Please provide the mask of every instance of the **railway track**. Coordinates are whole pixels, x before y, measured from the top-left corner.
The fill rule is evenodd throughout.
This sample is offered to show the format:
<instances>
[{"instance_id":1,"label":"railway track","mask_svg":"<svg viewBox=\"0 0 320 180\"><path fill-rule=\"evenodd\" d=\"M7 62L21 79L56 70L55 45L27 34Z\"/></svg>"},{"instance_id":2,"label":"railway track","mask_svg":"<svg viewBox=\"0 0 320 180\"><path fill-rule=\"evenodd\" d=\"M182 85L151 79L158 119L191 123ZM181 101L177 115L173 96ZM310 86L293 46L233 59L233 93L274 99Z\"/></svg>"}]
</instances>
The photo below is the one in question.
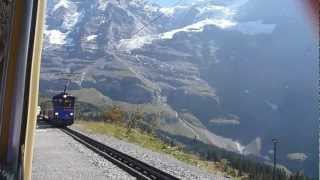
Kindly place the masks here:
<instances>
[{"instance_id":1,"label":"railway track","mask_svg":"<svg viewBox=\"0 0 320 180\"><path fill-rule=\"evenodd\" d=\"M154 167L147 164L137 159L127 155L112 148L89 137L69 128L61 128L62 131L90 149L101 156L105 158L117 166L138 179L145 180L179 180L175 177Z\"/></svg>"}]
</instances>

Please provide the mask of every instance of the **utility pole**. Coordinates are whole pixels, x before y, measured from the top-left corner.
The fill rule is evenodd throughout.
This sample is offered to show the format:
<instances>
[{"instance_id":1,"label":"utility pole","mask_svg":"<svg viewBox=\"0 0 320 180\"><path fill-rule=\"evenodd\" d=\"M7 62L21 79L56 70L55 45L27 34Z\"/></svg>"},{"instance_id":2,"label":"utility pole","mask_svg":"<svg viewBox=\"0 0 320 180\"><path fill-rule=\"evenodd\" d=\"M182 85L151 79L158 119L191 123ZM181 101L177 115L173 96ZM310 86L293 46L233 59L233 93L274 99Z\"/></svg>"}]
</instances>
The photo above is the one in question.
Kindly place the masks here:
<instances>
[{"instance_id":1,"label":"utility pole","mask_svg":"<svg viewBox=\"0 0 320 180\"><path fill-rule=\"evenodd\" d=\"M272 139L273 144L274 148L274 158L273 173L273 180L276 180L276 159L277 145L280 141L277 139Z\"/></svg>"}]
</instances>

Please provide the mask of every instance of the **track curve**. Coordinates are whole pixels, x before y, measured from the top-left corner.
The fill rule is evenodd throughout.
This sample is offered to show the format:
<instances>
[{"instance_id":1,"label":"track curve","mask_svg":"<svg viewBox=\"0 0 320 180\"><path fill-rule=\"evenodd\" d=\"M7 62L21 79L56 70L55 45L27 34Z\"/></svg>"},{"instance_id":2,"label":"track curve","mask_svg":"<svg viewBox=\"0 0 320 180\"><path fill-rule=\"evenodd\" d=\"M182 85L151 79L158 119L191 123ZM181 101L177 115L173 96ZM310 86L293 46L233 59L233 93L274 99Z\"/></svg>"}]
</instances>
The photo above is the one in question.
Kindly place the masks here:
<instances>
[{"instance_id":1,"label":"track curve","mask_svg":"<svg viewBox=\"0 0 320 180\"><path fill-rule=\"evenodd\" d=\"M110 161L123 170L140 180L177 180L179 179L167 173L145 163L139 160L110 147L91 138L79 132L66 127L60 128L63 132L67 134L77 141L84 145L96 153Z\"/></svg>"}]
</instances>

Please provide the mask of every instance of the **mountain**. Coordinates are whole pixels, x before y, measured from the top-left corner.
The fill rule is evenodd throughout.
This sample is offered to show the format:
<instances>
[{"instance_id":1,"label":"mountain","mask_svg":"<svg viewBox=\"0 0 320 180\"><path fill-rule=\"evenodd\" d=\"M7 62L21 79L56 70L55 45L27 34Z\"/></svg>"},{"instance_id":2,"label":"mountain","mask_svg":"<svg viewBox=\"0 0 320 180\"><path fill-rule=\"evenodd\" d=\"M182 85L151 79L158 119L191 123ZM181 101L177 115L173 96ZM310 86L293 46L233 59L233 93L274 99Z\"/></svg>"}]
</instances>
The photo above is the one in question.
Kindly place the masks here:
<instances>
[{"instance_id":1,"label":"mountain","mask_svg":"<svg viewBox=\"0 0 320 180\"><path fill-rule=\"evenodd\" d=\"M146 113L150 114L159 112L162 114L158 125L159 131L172 137L181 136L198 139L206 143L245 155L255 155L268 161L273 158L270 152L272 145L271 139L275 137L280 139L279 161L294 170L303 167L307 173L313 175L316 171L316 129L317 125L316 86L317 75L315 39L300 10L288 0L263 2L256 0L204 1L194 1L169 7L164 7L141 0L101 0L97 1L87 0L55 0L48 1L41 81L41 91L46 94L61 90L63 81L59 79L59 73L81 73L80 81L72 83L71 87L78 99L94 105L105 106L117 104L128 110L134 109L136 104L140 104ZM299 153L304 155L304 160L298 162L286 156ZM275 9L275 13L270 13L269 9Z\"/></svg>"}]
</instances>

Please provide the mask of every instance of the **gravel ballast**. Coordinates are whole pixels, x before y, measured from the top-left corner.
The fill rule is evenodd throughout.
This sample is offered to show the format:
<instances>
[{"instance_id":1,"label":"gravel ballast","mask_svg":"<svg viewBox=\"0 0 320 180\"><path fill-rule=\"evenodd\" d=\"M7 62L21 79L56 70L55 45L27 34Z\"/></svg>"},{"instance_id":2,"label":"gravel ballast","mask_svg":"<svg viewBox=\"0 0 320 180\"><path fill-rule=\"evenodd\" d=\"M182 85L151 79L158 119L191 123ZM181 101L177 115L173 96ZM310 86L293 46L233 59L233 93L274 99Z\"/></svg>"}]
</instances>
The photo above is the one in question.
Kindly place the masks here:
<instances>
[{"instance_id":1,"label":"gravel ballast","mask_svg":"<svg viewBox=\"0 0 320 180\"><path fill-rule=\"evenodd\" d=\"M222 173L218 174L209 173L199 169L199 168L190 165L180 161L169 155L156 152L150 150L142 147L135 144L129 143L106 135L87 133L89 132L84 131L80 128L75 126L71 128L89 136L90 137L113 148L129 155L142 161L159 169L175 176L181 179L190 180L226 180L231 179L223 176Z\"/></svg>"},{"instance_id":2,"label":"gravel ballast","mask_svg":"<svg viewBox=\"0 0 320 180\"><path fill-rule=\"evenodd\" d=\"M37 129L36 133L33 162L32 180L103 180L129 180L136 179L110 162L99 156L58 129L50 128L46 129Z\"/></svg>"}]
</instances>

